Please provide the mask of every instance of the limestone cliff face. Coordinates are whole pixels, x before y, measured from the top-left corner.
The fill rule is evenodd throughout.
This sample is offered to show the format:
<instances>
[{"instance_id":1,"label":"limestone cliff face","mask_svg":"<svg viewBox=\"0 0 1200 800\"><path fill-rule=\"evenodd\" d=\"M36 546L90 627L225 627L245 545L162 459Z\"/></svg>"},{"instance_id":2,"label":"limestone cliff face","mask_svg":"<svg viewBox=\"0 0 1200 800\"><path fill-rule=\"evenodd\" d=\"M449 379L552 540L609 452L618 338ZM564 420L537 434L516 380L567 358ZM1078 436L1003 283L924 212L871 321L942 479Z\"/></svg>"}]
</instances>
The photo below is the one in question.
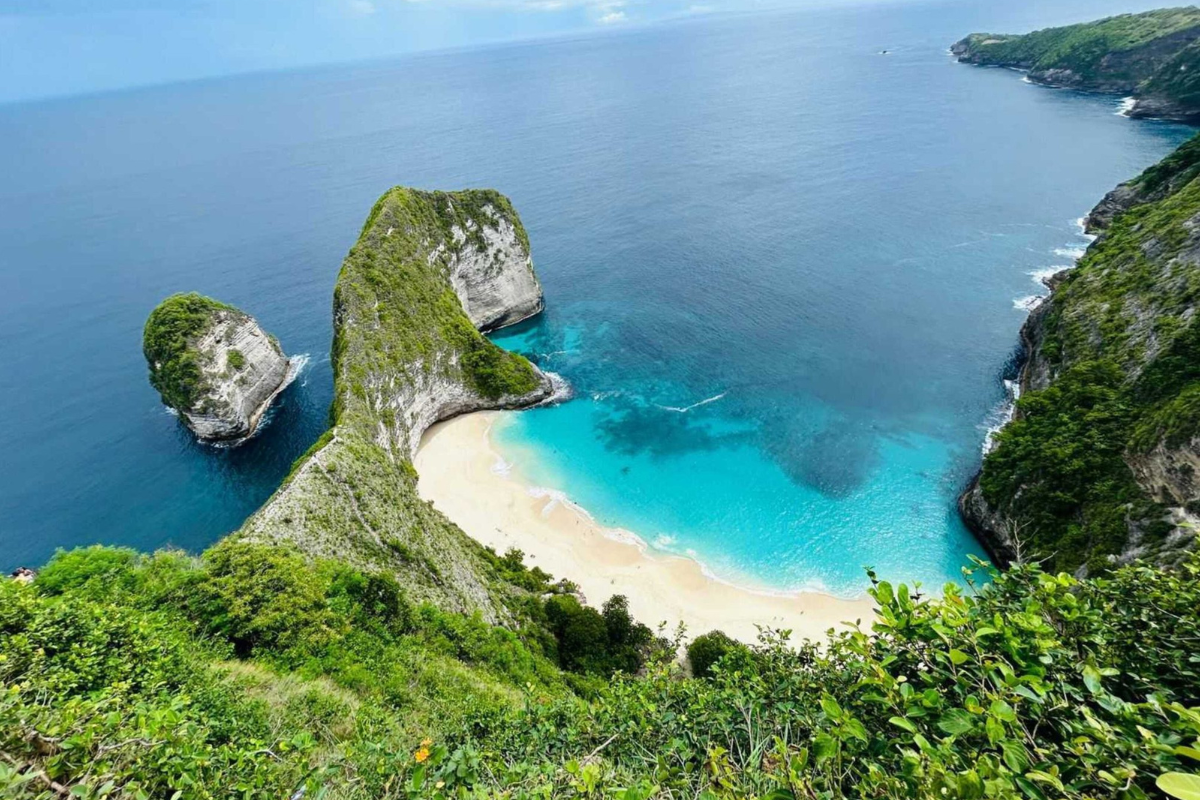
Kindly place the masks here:
<instances>
[{"instance_id":1,"label":"limestone cliff face","mask_svg":"<svg viewBox=\"0 0 1200 800\"><path fill-rule=\"evenodd\" d=\"M195 294L172 296L155 309L147 323L144 344L152 384L161 392L164 402L178 412L183 423L203 440L224 441L243 439L253 434L271 403L292 377L292 365L275 339L264 332L253 318L235 308Z\"/></svg>"},{"instance_id":2,"label":"limestone cliff face","mask_svg":"<svg viewBox=\"0 0 1200 800\"><path fill-rule=\"evenodd\" d=\"M466 230L457 226L451 230L455 246L451 255L449 267L450 280L468 318L482 332L518 323L535 315L543 309L542 290L534 272L527 239L515 225L493 205L483 205L480 221L465 220Z\"/></svg>"},{"instance_id":3,"label":"limestone cliff face","mask_svg":"<svg viewBox=\"0 0 1200 800\"><path fill-rule=\"evenodd\" d=\"M278 344L250 317L233 313L221 313L209 330L196 344L197 350L205 355L203 370L208 389L193 408L179 410L186 425L203 440L233 440L245 438L253 433L273 400L286 385L291 365Z\"/></svg>"},{"instance_id":4,"label":"limestone cliff face","mask_svg":"<svg viewBox=\"0 0 1200 800\"><path fill-rule=\"evenodd\" d=\"M267 505L248 520L239 535L250 539L295 545L317 556L335 556L366 568L391 572L414 598L459 611L479 611L491 622L504 622L512 587L496 580L492 556L418 496L411 459L429 425L473 410L526 407L549 399L555 383L525 359L496 347L479 332L525 319L542 309L542 291L532 270L527 235L508 199L493 191L425 192L396 187L378 200L342 267L335 289L333 361L335 384L332 430L294 468L293 473Z\"/></svg>"},{"instance_id":5,"label":"limestone cliff face","mask_svg":"<svg viewBox=\"0 0 1200 800\"><path fill-rule=\"evenodd\" d=\"M960 512L997 561L1004 563L1018 556L1055 558L1055 566L1085 573L1094 566L1143 558L1170 565L1194 544L1200 502L1200 319L1200 136L1142 174L1109 193L1088 216L1087 225L1098 237L1076 267L1051 279L1052 296L1032 313L1020 333L1025 357L1021 375L1022 399L1010 424L959 501Z\"/></svg>"}]
</instances>

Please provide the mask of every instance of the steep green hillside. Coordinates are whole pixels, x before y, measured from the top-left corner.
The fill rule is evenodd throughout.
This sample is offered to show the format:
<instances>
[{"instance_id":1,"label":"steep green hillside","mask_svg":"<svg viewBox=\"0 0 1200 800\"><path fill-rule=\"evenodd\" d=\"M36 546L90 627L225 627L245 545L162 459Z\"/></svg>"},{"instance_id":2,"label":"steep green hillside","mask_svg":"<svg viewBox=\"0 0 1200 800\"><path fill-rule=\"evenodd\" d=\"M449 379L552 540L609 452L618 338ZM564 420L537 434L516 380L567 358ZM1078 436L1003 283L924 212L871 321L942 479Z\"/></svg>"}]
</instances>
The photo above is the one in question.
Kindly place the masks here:
<instances>
[{"instance_id":1,"label":"steep green hillside","mask_svg":"<svg viewBox=\"0 0 1200 800\"><path fill-rule=\"evenodd\" d=\"M1058 569L1103 569L1115 558L1147 557L1169 564L1194 543L1200 500L1200 484L1193 479L1200 456L1200 330L1195 311L1200 297L1200 140L1193 140L1138 178L1112 192L1088 219L1102 234L1075 268L1058 279L1052 297L1032 314L1023 331L1029 351L1016 420L998 435L996 448L985 459L980 480L964 498L964 511L1001 557L1049 557Z\"/></svg>"},{"instance_id":2,"label":"steep green hillside","mask_svg":"<svg viewBox=\"0 0 1200 800\"><path fill-rule=\"evenodd\" d=\"M1028 70L1030 79L1039 83L1096 91L1119 92L1137 97L1133 115L1190 118L1200 113L1200 101L1191 72L1200 65L1200 8L1186 7L1123 15L1094 22L1037 31L1022 35L975 33L951 47L958 60L978 65L999 66Z\"/></svg>"},{"instance_id":3,"label":"steep green hillside","mask_svg":"<svg viewBox=\"0 0 1200 800\"><path fill-rule=\"evenodd\" d=\"M1075 580L1024 567L998 575L975 597L950 587L941 601L880 582L872 590L881 614L872 636L856 631L794 649L773 633L754 648L723 648L702 678L687 678L665 649L640 646L650 659L644 674L588 679L559 670L569 644L603 635L615 656L638 629L614 606L570 636L547 637L535 626L511 631L410 601L392 579L288 551L227 542L198 559L171 552L148 556L101 548L59 555L30 586L0 580L0 796L21 800L61 797L298 798L772 798L1145 798L1164 771L1199 768L1200 700L1196 631L1200 614L1200 566L1192 560L1176 573L1127 568L1106 579Z\"/></svg>"},{"instance_id":4,"label":"steep green hillside","mask_svg":"<svg viewBox=\"0 0 1200 800\"><path fill-rule=\"evenodd\" d=\"M370 212L360 236L343 263L335 288L333 360L335 391L331 430L298 463L277 493L236 535L238 539L291 545L311 554L391 573L413 598L432 601L444 608L465 612L479 610L489 622L508 620L524 602L524 590L502 579L491 555L416 494L416 476L409 462L424 429L437 420L473 409L527 406L549 396L550 382L524 359L496 347L477 331L465 312L452 280L460 280L463 264L481 262L487 270L528 270L528 237L509 201L495 191L425 192L397 187L384 194ZM501 235L518 256L512 264L501 263L503 248L495 243Z\"/></svg>"}]
</instances>

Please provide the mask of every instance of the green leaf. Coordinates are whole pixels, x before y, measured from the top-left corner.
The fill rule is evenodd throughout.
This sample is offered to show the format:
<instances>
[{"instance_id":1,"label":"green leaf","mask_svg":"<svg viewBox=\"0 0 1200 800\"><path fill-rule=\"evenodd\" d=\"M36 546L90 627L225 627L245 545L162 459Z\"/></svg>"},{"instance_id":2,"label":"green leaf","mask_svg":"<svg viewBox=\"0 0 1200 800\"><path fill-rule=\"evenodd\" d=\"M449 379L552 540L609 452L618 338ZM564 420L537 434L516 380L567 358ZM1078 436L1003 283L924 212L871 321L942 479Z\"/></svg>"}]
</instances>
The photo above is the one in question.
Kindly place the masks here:
<instances>
[{"instance_id":1,"label":"green leaf","mask_svg":"<svg viewBox=\"0 0 1200 800\"><path fill-rule=\"evenodd\" d=\"M963 709L952 709L939 720L937 724L940 729L950 735L959 735L964 734L973 729L975 723L974 719L970 713Z\"/></svg>"},{"instance_id":2,"label":"green leaf","mask_svg":"<svg viewBox=\"0 0 1200 800\"><path fill-rule=\"evenodd\" d=\"M955 666L961 665L969 660L969 655L958 649L951 649L948 654L951 661Z\"/></svg>"},{"instance_id":3,"label":"green leaf","mask_svg":"<svg viewBox=\"0 0 1200 800\"><path fill-rule=\"evenodd\" d=\"M1003 741L1000 745L1003 760L1006 766L1014 773L1022 774L1028 765L1027 757L1023 747L1020 743L1013 741Z\"/></svg>"},{"instance_id":4,"label":"green leaf","mask_svg":"<svg viewBox=\"0 0 1200 800\"><path fill-rule=\"evenodd\" d=\"M1085 665L1083 668L1083 677L1084 683L1091 694L1096 695L1102 693L1102 678L1100 672L1093 665Z\"/></svg>"},{"instance_id":5,"label":"green leaf","mask_svg":"<svg viewBox=\"0 0 1200 800\"><path fill-rule=\"evenodd\" d=\"M910 733L916 733L916 727L908 720L904 718L896 716L894 716L889 719L890 723Z\"/></svg>"},{"instance_id":6,"label":"green leaf","mask_svg":"<svg viewBox=\"0 0 1200 800\"><path fill-rule=\"evenodd\" d=\"M1179 800L1200 800L1200 776L1185 773L1171 772L1159 776L1156 781L1156 786L1165 793Z\"/></svg>"},{"instance_id":7,"label":"green leaf","mask_svg":"<svg viewBox=\"0 0 1200 800\"><path fill-rule=\"evenodd\" d=\"M984 796L984 786L982 781L978 775L974 770L969 770L958 774L958 783L959 797L963 800L978 800Z\"/></svg>"},{"instance_id":8,"label":"green leaf","mask_svg":"<svg viewBox=\"0 0 1200 800\"><path fill-rule=\"evenodd\" d=\"M833 737L828 734L818 734L814 740L814 753L816 761L819 764L831 758L836 754L838 747L838 743Z\"/></svg>"},{"instance_id":9,"label":"green leaf","mask_svg":"<svg viewBox=\"0 0 1200 800\"><path fill-rule=\"evenodd\" d=\"M842 709L832 696L827 694L822 696L820 703L822 708L827 716L833 720L837 720L841 718L842 714Z\"/></svg>"},{"instance_id":10,"label":"green leaf","mask_svg":"<svg viewBox=\"0 0 1200 800\"><path fill-rule=\"evenodd\" d=\"M1186 746L1177 746L1174 750L1175 754L1184 756L1191 759L1200 761L1200 749Z\"/></svg>"},{"instance_id":11,"label":"green leaf","mask_svg":"<svg viewBox=\"0 0 1200 800\"><path fill-rule=\"evenodd\" d=\"M1049 785L1060 791L1064 791L1064 787L1061 781L1055 776L1043 771L1037 770L1032 770L1026 773L1026 778L1032 781L1035 781ZM1196 800L1200 800L1199 796Z\"/></svg>"}]
</instances>

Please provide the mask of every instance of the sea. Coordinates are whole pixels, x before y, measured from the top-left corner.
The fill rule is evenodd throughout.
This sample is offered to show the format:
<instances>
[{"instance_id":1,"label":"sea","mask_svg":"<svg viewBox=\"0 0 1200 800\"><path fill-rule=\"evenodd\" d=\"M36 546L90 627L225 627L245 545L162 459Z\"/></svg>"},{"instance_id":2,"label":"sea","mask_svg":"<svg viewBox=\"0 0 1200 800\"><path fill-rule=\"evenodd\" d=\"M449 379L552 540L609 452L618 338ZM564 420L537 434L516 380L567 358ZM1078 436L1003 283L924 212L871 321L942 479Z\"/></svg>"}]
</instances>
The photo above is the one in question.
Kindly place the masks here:
<instances>
[{"instance_id":1,"label":"sea","mask_svg":"<svg viewBox=\"0 0 1200 800\"><path fill-rule=\"evenodd\" d=\"M606 525L635 533L652 551L694 556L717 578L770 590L812 589L852 597L868 586L867 566L888 579L941 588L981 549L955 513L955 498L978 467L991 430L1006 418L1019 327L1044 290L1041 277L1072 264L1088 243L1077 221L1113 186L1161 158L1194 132L1186 126L1125 118L1122 98L1035 87L1015 71L960 66L948 53L949 44L972 30L1019 31L1133 9L1111 0L897 3L684 18L651 26L347 65L239 76L0 106L0 569L41 565L58 549L94 544L201 551L238 526L274 492L291 464L326 429L331 398L331 296L339 265L375 198L393 184L439 189L492 186L511 197L529 232L548 307L539 318L494 337L572 384L571 401L506 417L493 434L505 461L538 491L562 493ZM307 362L255 438L234 449L197 444L148 385L140 337L147 314L166 294L194 290L236 304Z\"/></svg>"}]
</instances>

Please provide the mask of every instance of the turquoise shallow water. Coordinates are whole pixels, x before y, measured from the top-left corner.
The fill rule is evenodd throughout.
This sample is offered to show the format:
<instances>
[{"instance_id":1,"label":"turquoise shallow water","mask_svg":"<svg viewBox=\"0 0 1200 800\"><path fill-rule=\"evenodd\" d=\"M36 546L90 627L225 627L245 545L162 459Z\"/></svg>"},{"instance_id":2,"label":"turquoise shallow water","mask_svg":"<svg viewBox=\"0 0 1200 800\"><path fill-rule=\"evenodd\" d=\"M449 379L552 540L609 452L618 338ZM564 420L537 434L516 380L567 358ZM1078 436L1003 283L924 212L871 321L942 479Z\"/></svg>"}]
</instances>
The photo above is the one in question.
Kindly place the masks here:
<instances>
[{"instance_id":1,"label":"turquoise shallow water","mask_svg":"<svg viewBox=\"0 0 1200 800\"><path fill-rule=\"evenodd\" d=\"M257 75L38 103L0 105L0 442L0 569L43 562L56 548L96 542L199 550L235 528L273 492L291 464L324 430L330 398L330 299L339 264L376 196L393 183L440 189L491 185L511 196L529 231L549 307L541 318L497 338L571 381L577 400L513 417L497 438L533 483L565 491L604 523L631 529L661 550L695 554L717 574L771 587L860 592L867 563L892 578L941 584L976 547L953 513L953 497L978 465L984 432L1001 407L1023 311L1015 302L1039 291L1032 274L1065 263L1084 242L1074 223L1107 189L1163 156L1191 130L1117 117L1118 98L1039 89L1012 72L956 66L945 47L968 30L1023 30L1131 9L1128 2L1018 0L1007 3L920 3L685 21L649 29L328 69ZM139 340L145 316L163 295L192 288L246 308L292 352L313 357L262 433L244 447L222 450L197 445L164 410L147 383Z\"/></svg>"}]
</instances>

